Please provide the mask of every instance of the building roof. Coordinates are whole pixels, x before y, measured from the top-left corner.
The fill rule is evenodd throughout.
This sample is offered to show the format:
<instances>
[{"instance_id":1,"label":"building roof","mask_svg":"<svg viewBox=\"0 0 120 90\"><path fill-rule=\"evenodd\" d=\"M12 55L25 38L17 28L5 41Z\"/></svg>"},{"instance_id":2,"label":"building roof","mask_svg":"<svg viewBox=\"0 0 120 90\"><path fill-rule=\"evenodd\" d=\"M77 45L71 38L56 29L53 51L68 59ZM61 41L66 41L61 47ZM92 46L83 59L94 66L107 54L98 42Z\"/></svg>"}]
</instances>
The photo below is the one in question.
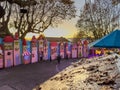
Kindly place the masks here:
<instances>
[{"instance_id":1,"label":"building roof","mask_svg":"<svg viewBox=\"0 0 120 90\"><path fill-rule=\"evenodd\" d=\"M63 37L46 37L47 41L52 42L69 42L69 40Z\"/></svg>"}]
</instances>

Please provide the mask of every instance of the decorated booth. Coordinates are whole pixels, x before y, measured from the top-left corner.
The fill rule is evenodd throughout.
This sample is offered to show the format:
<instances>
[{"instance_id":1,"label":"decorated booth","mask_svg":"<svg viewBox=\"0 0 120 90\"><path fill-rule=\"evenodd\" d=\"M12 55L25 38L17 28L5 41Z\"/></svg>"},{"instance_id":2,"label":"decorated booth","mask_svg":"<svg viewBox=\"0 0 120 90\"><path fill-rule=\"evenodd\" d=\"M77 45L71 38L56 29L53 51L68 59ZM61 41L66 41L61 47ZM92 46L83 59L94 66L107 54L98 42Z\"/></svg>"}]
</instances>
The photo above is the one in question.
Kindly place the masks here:
<instances>
[{"instance_id":1,"label":"decorated booth","mask_svg":"<svg viewBox=\"0 0 120 90\"><path fill-rule=\"evenodd\" d=\"M3 41L1 37L0 40L0 69L3 68L3 42L2 44Z\"/></svg>"},{"instance_id":2,"label":"decorated booth","mask_svg":"<svg viewBox=\"0 0 120 90\"><path fill-rule=\"evenodd\" d=\"M4 64L5 68L13 66L13 45L14 39L10 36L6 36L4 39Z\"/></svg>"},{"instance_id":3,"label":"decorated booth","mask_svg":"<svg viewBox=\"0 0 120 90\"><path fill-rule=\"evenodd\" d=\"M53 60L57 59L57 44L58 46L57 42L52 42L50 43L51 47L51 59Z\"/></svg>"},{"instance_id":4,"label":"decorated booth","mask_svg":"<svg viewBox=\"0 0 120 90\"><path fill-rule=\"evenodd\" d=\"M72 53L72 49L71 44L69 41L66 45L66 54L69 60L69 58L71 58Z\"/></svg>"},{"instance_id":5,"label":"decorated booth","mask_svg":"<svg viewBox=\"0 0 120 90\"><path fill-rule=\"evenodd\" d=\"M83 42L83 57L88 57L89 50L88 49L88 42L89 41L85 40Z\"/></svg>"},{"instance_id":6,"label":"decorated booth","mask_svg":"<svg viewBox=\"0 0 120 90\"><path fill-rule=\"evenodd\" d=\"M77 43L73 43L72 46L72 58L77 58Z\"/></svg>"},{"instance_id":7,"label":"decorated booth","mask_svg":"<svg viewBox=\"0 0 120 90\"><path fill-rule=\"evenodd\" d=\"M21 64L21 60L20 49L20 42L18 37L18 33L15 33L14 44L14 64L15 66Z\"/></svg>"},{"instance_id":8,"label":"decorated booth","mask_svg":"<svg viewBox=\"0 0 120 90\"><path fill-rule=\"evenodd\" d=\"M65 52L64 48L65 48L64 42L61 42L60 45L60 55L63 60L65 57Z\"/></svg>"},{"instance_id":9,"label":"decorated booth","mask_svg":"<svg viewBox=\"0 0 120 90\"><path fill-rule=\"evenodd\" d=\"M60 42L57 42L57 56L60 55Z\"/></svg>"},{"instance_id":10,"label":"decorated booth","mask_svg":"<svg viewBox=\"0 0 120 90\"><path fill-rule=\"evenodd\" d=\"M45 60L48 60L48 43L46 39L44 42L44 46L43 53L44 51L43 55L43 59Z\"/></svg>"},{"instance_id":11,"label":"decorated booth","mask_svg":"<svg viewBox=\"0 0 120 90\"><path fill-rule=\"evenodd\" d=\"M82 56L82 50L83 46L82 48L82 42L80 41L78 41L78 58L81 58Z\"/></svg>"},{"instance_id":12,"label":"decorated booth","mask_svg":"<svg viewBox=\"0 0 120 90\"><path fill-rule=\"evenodd\" d=\"M31 62L32 63L38 62L38 56L37 43L37 38L36 40L35 36L33 36L31 42L32 48L31 46L32 49Z\"/></svg>"},{"instance_id":13,"label":"decorated booth","mask_svg":"<svg viewBox=\"0 0 120 90\"><path fill-rule=\"evenodd\" d=\"M31 53L30 52L27 48L27 43L25 39L23 39L23 54L22 52L23 60L23 64L29 64L30 62L30 57Z\"/></svg>"},{"instance_id":14,"label":"decorated booth","mask_svg":"<svg viewBox=\"0 0 120 90\"><path fill-rule=\"evenodd\" d=\"M38 39L39 45L39 52L38 50L39 54L38 56L39 58L38 57L39 61L43 60L44 51L43 53L44 49L44 36L41 34Z\"/></svg>"}]
</instances>

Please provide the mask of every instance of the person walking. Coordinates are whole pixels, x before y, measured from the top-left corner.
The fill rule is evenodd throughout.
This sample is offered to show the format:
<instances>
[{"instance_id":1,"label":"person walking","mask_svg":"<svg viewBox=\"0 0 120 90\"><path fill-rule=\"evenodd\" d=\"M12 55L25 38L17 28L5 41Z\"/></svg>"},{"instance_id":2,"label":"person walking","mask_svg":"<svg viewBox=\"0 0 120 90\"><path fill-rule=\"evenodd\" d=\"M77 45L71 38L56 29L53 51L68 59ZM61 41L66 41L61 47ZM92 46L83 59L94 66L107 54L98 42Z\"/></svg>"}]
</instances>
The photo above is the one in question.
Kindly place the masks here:
<instances>
[{"instance_id":1,"label":"person walking","mask_svg":"<svg viewBox=\"0 0 120 90\"><path fill-rule=\"evenodd\" d=\"M43 51L41 51L40 54L40 61L44 60L43 59Z\"/></svg>"},{"instance_id":2,"label":"person walking","mask_svg":"<svg viewBox=\"0 0 120 90\"><path fill-rule=\"evenodd\" d=\"M58 64L60 64L61 58L61 56L59 54L57 57Z\"/></svg>"}]
</instances>

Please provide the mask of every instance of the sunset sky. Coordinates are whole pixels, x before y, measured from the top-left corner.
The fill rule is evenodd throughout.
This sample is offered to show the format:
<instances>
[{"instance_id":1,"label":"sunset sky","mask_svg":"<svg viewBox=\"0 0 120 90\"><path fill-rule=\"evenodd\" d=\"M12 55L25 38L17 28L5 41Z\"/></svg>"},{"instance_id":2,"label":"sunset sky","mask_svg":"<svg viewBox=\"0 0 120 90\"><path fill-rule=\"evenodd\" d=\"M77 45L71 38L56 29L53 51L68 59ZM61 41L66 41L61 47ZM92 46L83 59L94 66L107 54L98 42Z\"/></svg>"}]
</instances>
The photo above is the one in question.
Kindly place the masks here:
<instances>
[{"instance_id":1,"label":"sunset sky","mask_svg":"<svg viewBox=\"0 0 120 90\"><path fill-rule=\"evenodd\" d=\"M78 31L76 27L75 27L78 17L77 17L73 19L68 21L68 20L63 22L63 23L58 25L58 27L52 28L48 28L44 33L45 36L48 37L64 37L69 38L73 37L73 34L74 36L77 32ZM75 5L77 10L77 13L75 14L79 15L80 13L80 9L84 4L85 0L73 0L75 1ZM30 37L34 35L35 34L28 34L27 37ZM36 36L38 36L37 34Z\"/></svg>"}]
</instances>

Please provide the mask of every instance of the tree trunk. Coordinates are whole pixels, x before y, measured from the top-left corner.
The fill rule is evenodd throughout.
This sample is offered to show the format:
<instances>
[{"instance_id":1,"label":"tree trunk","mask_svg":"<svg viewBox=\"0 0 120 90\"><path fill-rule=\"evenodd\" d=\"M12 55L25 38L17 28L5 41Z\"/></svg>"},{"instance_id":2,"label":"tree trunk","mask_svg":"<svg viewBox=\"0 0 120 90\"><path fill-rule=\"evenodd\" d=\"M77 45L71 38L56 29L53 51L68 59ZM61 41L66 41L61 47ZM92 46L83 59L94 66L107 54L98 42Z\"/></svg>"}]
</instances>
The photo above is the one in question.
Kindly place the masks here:
<instances>
[{"instance_id":1,"label":"tree trunk","mask_svg":"<svg viewBox=\"0 0 120 90\"><path fill-rule=\"evenodd\" d=\"M20 37L20 39L24 39L27 33L28 32L24 32Z\"/></svg>"}]
</instances>

